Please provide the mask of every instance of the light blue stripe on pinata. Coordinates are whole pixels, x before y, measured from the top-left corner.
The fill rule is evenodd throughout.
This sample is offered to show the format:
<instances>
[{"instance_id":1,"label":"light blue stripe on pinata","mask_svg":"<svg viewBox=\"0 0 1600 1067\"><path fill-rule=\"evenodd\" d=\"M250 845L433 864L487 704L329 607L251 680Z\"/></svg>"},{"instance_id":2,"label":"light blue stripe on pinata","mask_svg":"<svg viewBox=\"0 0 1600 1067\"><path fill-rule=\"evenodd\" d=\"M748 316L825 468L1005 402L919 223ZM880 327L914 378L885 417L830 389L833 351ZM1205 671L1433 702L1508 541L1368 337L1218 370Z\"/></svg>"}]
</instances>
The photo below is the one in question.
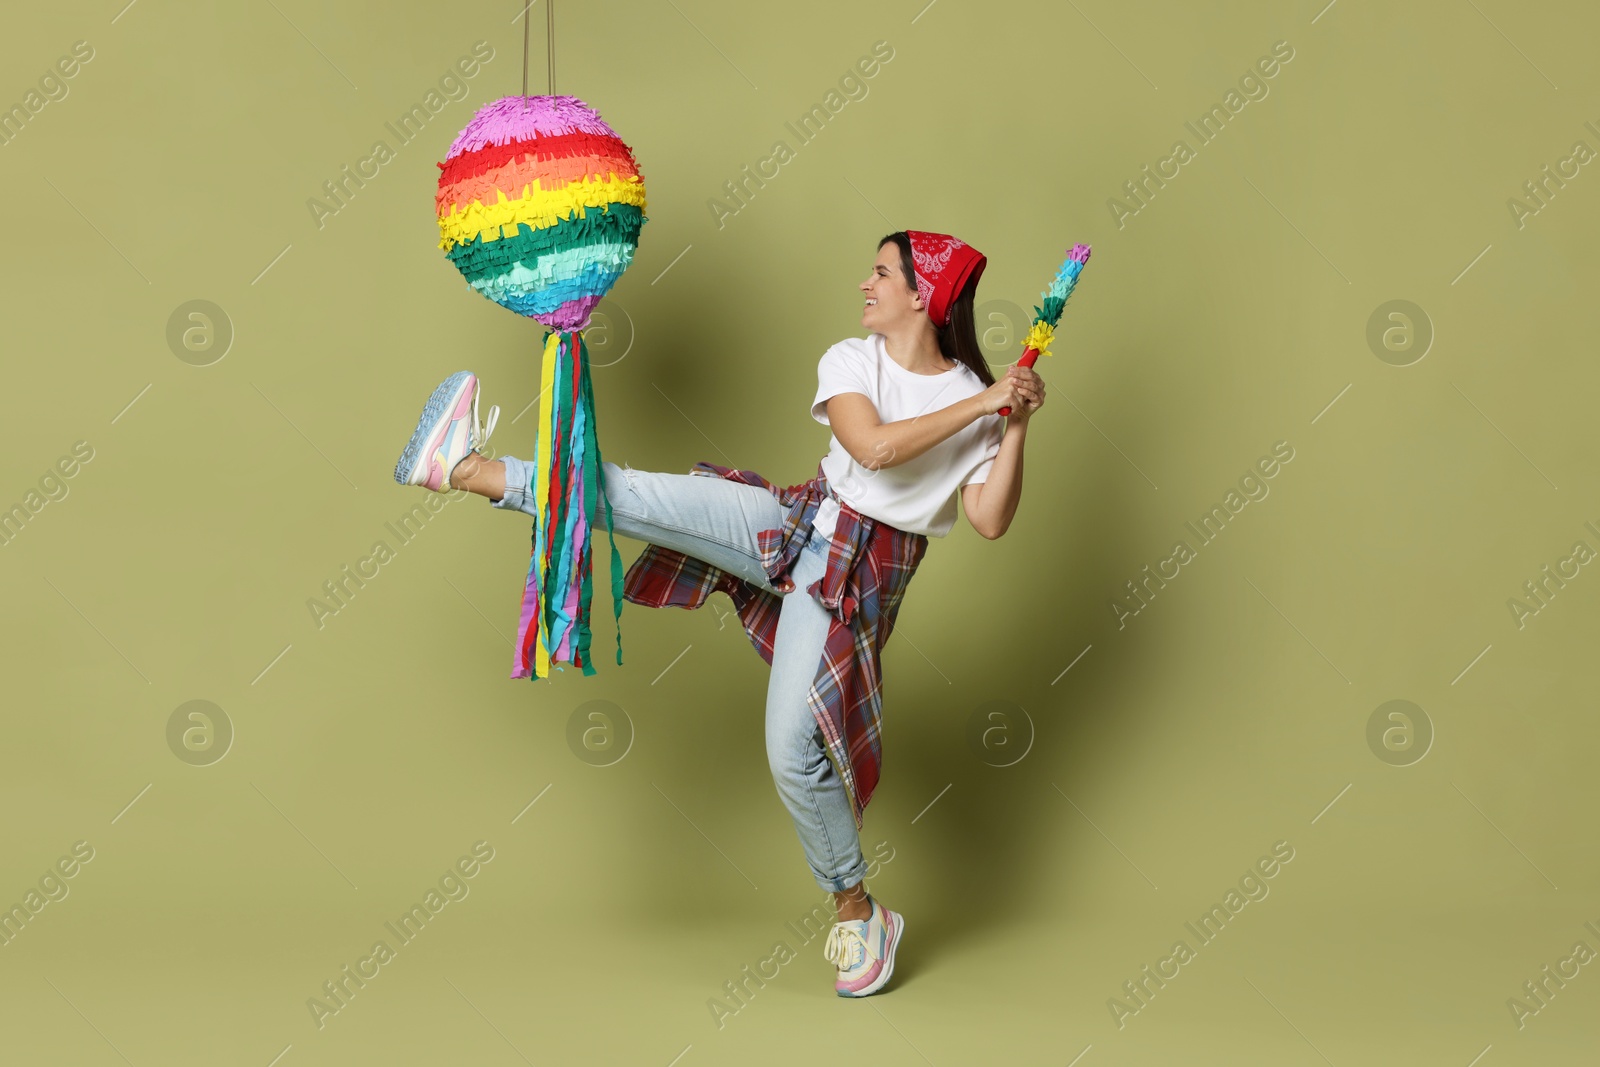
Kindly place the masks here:
<instances>
[{"instance_id":1,"label":"light blue stripe on pinata","mask_svg":"<svg viewBox=\"0 0 1600 1067\"><path fill-rule=\"evenodd\" d=\"M554 311L565 303L609 292L623 271L596 266L585 268L577 278L543 286L531 293L513 290L493 282L474 282L469 284L491 300L523 316L533 316Z\"/></svg>"},{"instance_id":2,"label":"light blue stripe on pinata","mask_svg":"<svg viewBox=\"0 0 1600 1067\"><path fill-rule=\"evenodd\" d=\"M608 292L631 263L635 248L630 244L611 242L592 242L563 252L541 254L531 267L526 261L513 263L509 269L469 280L469 285L488 298L525 316L551 312L570 301Z\"/></svg>"},{"instance_id":3,"label":"light blue stripe on pinata","mask_svg":"<svg viewBox=\"0 0 1600 1067\"><path fill-rule=\"evenodd\" d=\"M556 284L581 274L583 270L592 266L600 266L620 273L631 264L634 250L632 245L618 242L596 241L557 252L543 252L536 259L515 261L509 269L473 279L470 283L481 289L488 284L524 292L530 292Z\"/></svg>"}]
</instances>

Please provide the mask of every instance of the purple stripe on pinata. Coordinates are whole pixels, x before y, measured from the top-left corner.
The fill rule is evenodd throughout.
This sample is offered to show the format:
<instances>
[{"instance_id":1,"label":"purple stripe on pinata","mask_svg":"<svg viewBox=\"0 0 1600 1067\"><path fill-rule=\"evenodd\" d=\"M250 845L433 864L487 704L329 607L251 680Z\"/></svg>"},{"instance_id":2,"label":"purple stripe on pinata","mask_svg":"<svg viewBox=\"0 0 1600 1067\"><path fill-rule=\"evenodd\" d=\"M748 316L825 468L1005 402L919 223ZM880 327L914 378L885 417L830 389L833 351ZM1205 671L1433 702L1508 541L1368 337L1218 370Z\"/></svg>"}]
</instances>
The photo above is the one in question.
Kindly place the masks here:
<instances>
[{"instance_id":1,"label":"purple stripe on pinata","mask_svg":"<svg viewBox=\"0 0 1600 1067\"><path fill-rule=\"evenodd\" d=\"M615 137L616 133L595 111L573 96L504 97L480 109L453 142L446 156L447 161L463 151L475 151L489 144L497 145L541 135L557 135L576 131Z\"/></svg>"}]
</instances>

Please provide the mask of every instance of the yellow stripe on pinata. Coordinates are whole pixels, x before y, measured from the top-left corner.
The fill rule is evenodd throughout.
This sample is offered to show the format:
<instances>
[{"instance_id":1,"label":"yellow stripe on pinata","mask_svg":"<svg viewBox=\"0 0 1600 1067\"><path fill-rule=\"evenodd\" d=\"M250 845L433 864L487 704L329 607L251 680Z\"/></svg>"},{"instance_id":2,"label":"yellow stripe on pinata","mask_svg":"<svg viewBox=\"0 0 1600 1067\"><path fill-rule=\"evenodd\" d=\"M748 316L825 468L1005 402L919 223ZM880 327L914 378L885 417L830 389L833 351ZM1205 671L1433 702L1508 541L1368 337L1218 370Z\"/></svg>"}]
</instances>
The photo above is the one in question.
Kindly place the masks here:
<instances>
[{"instance_id":1,"label":"yellow stripe on pinata","mask_svg":"<svg viewBox=\"0 0 1600 1067\"><path fill-rule=\"evenodd\" d=\"M497 203L488 206L476 200L465 205L453 204L448 214L438 219L441 235L440 248L447 251L458 244L469 243L476 237L489 242L517 232L516 223L526 223L535 229L543 229L566 219L575 211L604 207L613 203L625 203L646 209L645 189L639 178L611 176L598 180L587 178L550 190L543 189L536 178L516 200L508 199L504 191L496 189Z\"/></svg>"}]
</instances>

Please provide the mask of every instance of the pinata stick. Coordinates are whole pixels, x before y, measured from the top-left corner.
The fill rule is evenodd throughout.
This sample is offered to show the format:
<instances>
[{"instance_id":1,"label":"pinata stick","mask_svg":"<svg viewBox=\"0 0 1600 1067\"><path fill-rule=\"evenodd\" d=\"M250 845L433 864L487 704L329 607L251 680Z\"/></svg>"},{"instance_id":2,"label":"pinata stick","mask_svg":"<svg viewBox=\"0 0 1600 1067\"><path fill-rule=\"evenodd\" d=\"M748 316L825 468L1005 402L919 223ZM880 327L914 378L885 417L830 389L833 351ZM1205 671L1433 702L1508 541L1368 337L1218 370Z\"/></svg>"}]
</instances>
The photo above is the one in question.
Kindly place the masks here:
<instances>
[{"instance_id":1,"label":"pinata stick","mask_svg":"<svg viewBox=\"0 0 1600 1067\"><path fill-rule=\"evenodd\" d=\"M1090 256L1090 246L1075 243L1049 288L1042 293L1042 305L1035 308L1036 317L1024 341L1026 347L1018 361L1019 365L1031 368L1040 354L1048 355L1054 328L1058 322L1066 302L1074 290L1080 273ZM1009 416L1012 408L1008 405L997 412L1003 416Z\"/></svg>"}]
</instances>

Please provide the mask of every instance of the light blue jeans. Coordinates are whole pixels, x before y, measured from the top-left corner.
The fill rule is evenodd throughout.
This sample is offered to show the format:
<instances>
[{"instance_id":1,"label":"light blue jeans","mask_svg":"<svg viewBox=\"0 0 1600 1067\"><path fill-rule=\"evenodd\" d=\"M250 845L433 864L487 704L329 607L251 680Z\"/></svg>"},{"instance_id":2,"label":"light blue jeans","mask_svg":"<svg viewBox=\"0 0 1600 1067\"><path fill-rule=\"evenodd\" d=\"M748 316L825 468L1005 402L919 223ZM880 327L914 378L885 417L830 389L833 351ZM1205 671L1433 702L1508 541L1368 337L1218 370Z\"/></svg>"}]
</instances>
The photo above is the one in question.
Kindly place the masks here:
<instances>
[{"instance_id":1,"label":"light blue jeans","mask_svg":"<svg viewBox=\"0 0 1600 1067\"><path fill-rule=\"evenodd\" d=\"M602 461L614 533L679 551L736 575L783 597L766 699L765 734L769 764L779 796L789 812L814 878L825 891L841 892L861 882L867 870L848 796L826 753L821 733L806 698L818 667L831 616L805 589L825 572L828 540L811 536L789 572L795 587L785 594L772 586L760 562L757 533L783 526L785 511L768 490L718 477L643 471ZM532 465L526 461L505 455L506 491L493 507L537 514L531 499ZM603 516L596 516L593 537L603 537ZM592 558L597 562L606 558L597 548Z\"/></svg>"}]
</instances>

